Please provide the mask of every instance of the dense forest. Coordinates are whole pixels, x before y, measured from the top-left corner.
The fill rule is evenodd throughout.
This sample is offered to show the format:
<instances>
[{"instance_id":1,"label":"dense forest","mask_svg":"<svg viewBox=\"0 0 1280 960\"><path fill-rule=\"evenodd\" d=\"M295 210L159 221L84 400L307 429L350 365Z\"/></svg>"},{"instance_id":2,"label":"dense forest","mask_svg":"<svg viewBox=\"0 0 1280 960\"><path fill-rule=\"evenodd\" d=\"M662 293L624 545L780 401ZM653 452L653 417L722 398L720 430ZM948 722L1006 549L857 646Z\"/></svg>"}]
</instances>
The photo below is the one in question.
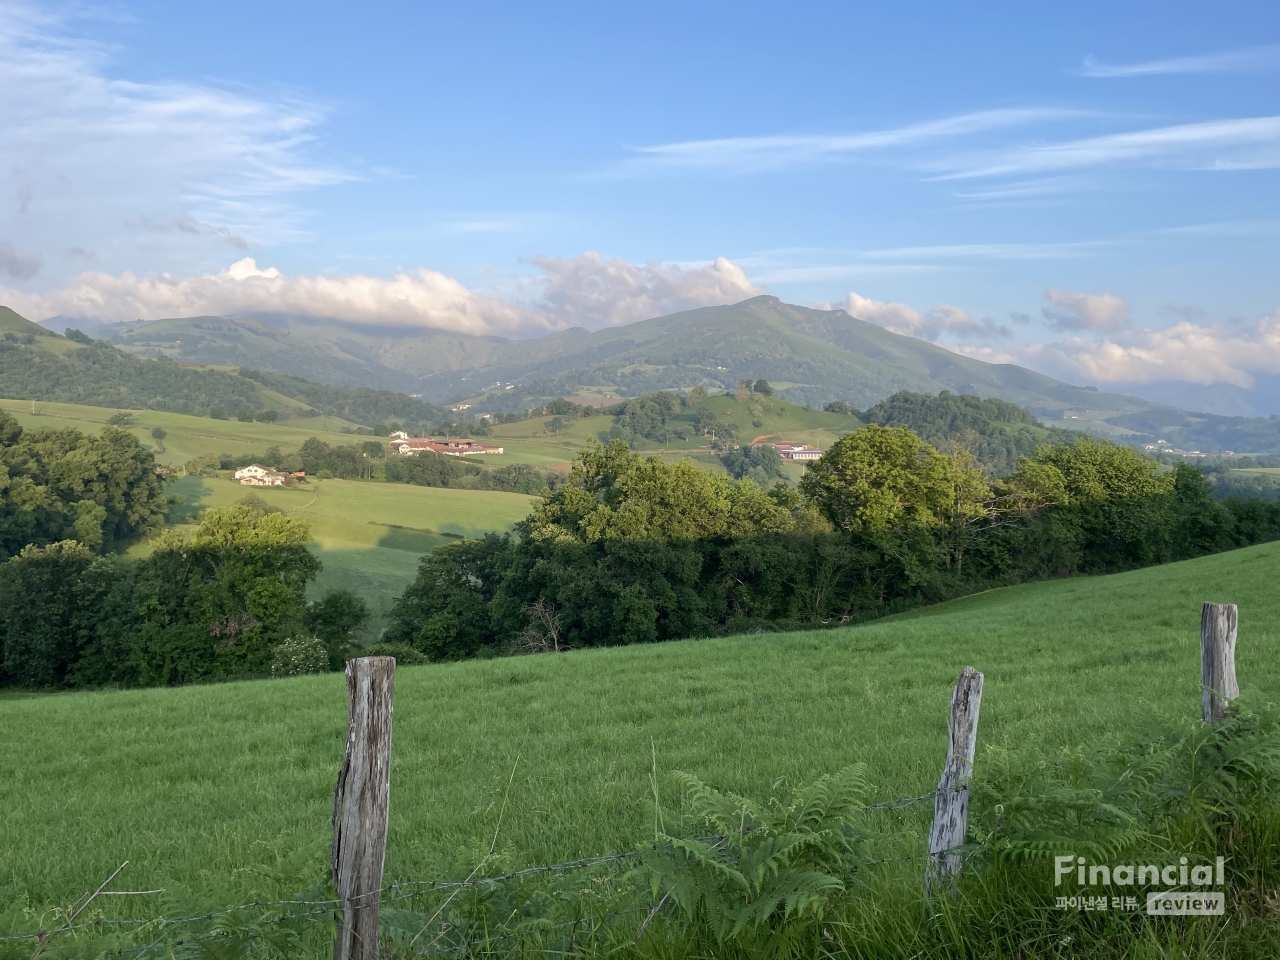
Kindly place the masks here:
<instances>
[{"instance_id":1,"label":"dense forest","mask_svg":"<svg viewBox=\"0 0 1280 960\"><path fill-rule=\"evenodd\" d=\"M335 416L371 428L390 421L398 421L410 430L439 422L443 414L439 409L418 399L397 392L321 384L290 375L262 372L241 366L238 372L241 377L251 380L285 396L302 401L318 413Z\"/></svg>"},{"instance_id":2,"label":"dense forest","mask_svg":"<svg viewBox=\"0 0 1280 960\"><path fill-rule=\"evenodd\" d=\"M39 342L25 343L16 337L0 339L0 378L6 397L132 409L150 408L190 414L205 414L213 407L231 411L263 408L254 383L222 371L184 367L168 359L141 360L102 341L89 341L63 355L39 348Z\"/></svg>"}]
</instances>

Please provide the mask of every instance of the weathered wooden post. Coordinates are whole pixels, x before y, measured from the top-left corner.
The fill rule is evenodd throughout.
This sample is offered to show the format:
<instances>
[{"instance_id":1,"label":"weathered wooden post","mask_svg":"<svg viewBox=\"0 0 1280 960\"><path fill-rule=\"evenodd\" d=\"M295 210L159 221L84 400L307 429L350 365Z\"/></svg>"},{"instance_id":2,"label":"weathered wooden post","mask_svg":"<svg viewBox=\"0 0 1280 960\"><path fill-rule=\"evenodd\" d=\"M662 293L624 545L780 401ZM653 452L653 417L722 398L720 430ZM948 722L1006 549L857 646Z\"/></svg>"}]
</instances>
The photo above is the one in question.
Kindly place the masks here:
<instances>
[{"instance_id":1,"label":"weathered wooden post","mask_svg":"<svg viewBox=\"0 0 1280 960\"><path fill-rule=\"evenodd\" d=\"M345 751L334 794L331 868L342 915L334 947L335 960L377 960L379 948L377 939L389 809L390 762L395 660L391 657L369 657L349 661L346 666L346 681L349 703L349 722Z\"/></svg>"},{"instance_id":2,"label":"weathered wooden post","mask_svg":"<svg viewBox=\"0 0 1280 960\"><path fill-rule=\"evenodd\" d=\"M1235 650L1237 637L1238 613L1236 605L1205 602L1202 608L1201 627L1202 679L1202 710L1204 723L1221 723L1228 715L1231 702L1240 696L1235 667Z\"/></svg>"},{"instance_id":3,"label":"weathered wooden post","mask_svg":"<svg viewBox=\"0 0 1280 960\"><path fill-rule=\"evenodd\" d=\"M963 843L967 832L969 807L969 787L963 782L972 775L984 675L970 666L965 666L953 690L947 758L938 786L935 801L935 815L929 836L929 858L926 868L925 882L927 895L942 887L961 870L961 857L952 851Z\"/></svg>"}]
</instances>

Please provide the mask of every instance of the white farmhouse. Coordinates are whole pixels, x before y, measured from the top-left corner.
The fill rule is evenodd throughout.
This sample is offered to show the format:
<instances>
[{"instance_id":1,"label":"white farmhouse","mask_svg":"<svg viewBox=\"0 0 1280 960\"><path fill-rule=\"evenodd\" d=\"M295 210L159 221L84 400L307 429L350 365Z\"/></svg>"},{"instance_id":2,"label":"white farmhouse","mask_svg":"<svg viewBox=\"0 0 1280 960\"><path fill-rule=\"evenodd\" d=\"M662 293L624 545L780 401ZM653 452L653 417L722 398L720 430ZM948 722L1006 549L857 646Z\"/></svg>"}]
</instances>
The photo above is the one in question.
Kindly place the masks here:
<instances>
[{"instance_id":1,"label":"white farmhouse","mask_svg":"<svg viewBox=\"0 0 1280 960\"><path fill-rule=\"evenodd\" d=\"M271 468L258 464L252 464L235 471L234 477L239 484L250 486L284 486L289 479L286 475Z\"/></svg>"}]
</instances>

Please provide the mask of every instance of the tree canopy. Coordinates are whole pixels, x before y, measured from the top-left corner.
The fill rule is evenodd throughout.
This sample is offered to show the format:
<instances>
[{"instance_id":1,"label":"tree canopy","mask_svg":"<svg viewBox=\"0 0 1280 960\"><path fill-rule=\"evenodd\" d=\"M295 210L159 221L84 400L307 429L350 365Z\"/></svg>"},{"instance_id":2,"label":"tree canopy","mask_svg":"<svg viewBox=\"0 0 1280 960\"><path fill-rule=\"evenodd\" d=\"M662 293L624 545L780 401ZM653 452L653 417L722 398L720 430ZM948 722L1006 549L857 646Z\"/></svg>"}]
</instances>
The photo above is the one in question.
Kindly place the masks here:
<instances>
[{"instance_id":1,"label":"tree canopy","mask_svg":"<svg viewBox=\"0 0 1280 960\"><path fill-rule=\"evenodd\" d=\"M1159 473L1161 464L1137 451L1103 440L1084 437L1069 445L1059 446L1044 445L1031 458L1019 458L1019 469L1007 482L1008 490L1035 505L1087 503L1116 499L1134 499L1165 495L1173 491L1175 480L1173 472Z\"/></svg>"},{"instance_id":2,"label":"tree canopy","mask_svg":"<svg viewBox=\"0 0 1280 960\"><path fill-rule=\"evenodd\" d=\"M890 428L872 424L840 439L817 462L811 464L801 482L801 491L817 503L831 522L841 530L860 532L899 527L927 527L971 519L984 513L982 503L991 497L990 489L970 458L961 455L945 456L904 427Z\"/></svg>"},{"instance_id":3,"label":"tree canopy","mask_svg":"<svg viewBox=\"0 0 1280 960\"><path fill-rule=\"evenodd\" d=\"M15 554L28 544L45 545L64 540L76 540L95 553L119 549L159 528L170 501L164 493L164 478L157 473L153 454L128 432L108 426L97 436L83 434L79 430L25 431L12 416L0 410L0 558Z\"/></svg>"},{"instance_id":4,"label":"tree canopy","mask_svg":"<svg viewBox=\"0 0 1280 960\"><path fill-rule=\"evenodd\" d=\"M790 529L794 522L790 512L769 498L750 480L738 481L700 469L687 459L673 464L656 457L642 457L618 440L604 446L591 441L575 458L568 481L543 496L524 525L524 533L536 540L591 542L622 539L670 541L740 537L761 532L780 532Z\"/></svg>"}]
</instances>

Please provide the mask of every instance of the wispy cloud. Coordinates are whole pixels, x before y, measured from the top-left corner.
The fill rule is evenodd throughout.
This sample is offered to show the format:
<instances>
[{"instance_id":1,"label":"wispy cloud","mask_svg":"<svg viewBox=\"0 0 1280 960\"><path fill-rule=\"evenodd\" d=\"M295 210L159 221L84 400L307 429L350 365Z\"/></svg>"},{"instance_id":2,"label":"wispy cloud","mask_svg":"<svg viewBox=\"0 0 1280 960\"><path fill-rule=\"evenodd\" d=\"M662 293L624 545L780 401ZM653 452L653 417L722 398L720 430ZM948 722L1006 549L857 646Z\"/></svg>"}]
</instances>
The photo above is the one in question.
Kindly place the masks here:
<instances>
[{"instance_id":1,"label":"wispy cloud","mask_svg":"<svg viewBox=\"0 0 1280 960\"><path fill-rule=\"evenodd\" d=\"M17 248L5 241L0 241L0 271L7 275L10 279L21 281L29 279L39 272L42 260L40 256Z\"/></svg>"},{"instance_id":2,"label":"wispy cloud","mask_svg":"<svg viewBox=\"0 0 1280 960\"><path fill-rule=\"evenodd\" d=\"M1042 108L1011 108L976 112L880 130L846 134L805 134L739 137L686 141L636 148L637 155L623 165L622 172L634 173L667 170L715 170L745 173L780 169L818 162L849 158L859 154L922 143L963 137L988 131L1080 114L1076 112Z\"/></svg>"},{"instance_id":3,"label":"wispy cloud","mask_svg":"<svg viewBox=\"0 0 1280 960\"><path fill-rule=\"evenodd\" d=\"M1260 169L1280 166L1280 115L1251 118L1224 119L1094 137L1053 144L1022 146L1004 152L955 159L932 165L940 174L938 179L955 179L1030 175L1115 164L1156 164L1188 169Z\"/></svg>"},{"instance_id":4,"label":"wispy cloud","mask_svg":"<svg viewBox=\"0 0 1280 960\"><path fill-rule=\"evenodd\" d=\"M738 264L750 270L755 281L764 284L790 284L837 280L845 278L903 274L933 273L965 269L964 263L1078 260L1097 256L1128 241L1103 239L1062 243L991 243L945 244L858 250L838 249L788 249L776 250L737 259Z\"/></svg>"},{"instance_id":5,"label":"wispy cloud","mask_svg":"<svg viewBox=\"0 0 1280 960\"><path fill-rule=\"evenodd\" d=\"M357 173L327 162L316 154L318 130L328 113L324 104L284 92L255 92L207 83L137 82L109 77L111 50L77 35L57 16L19 2L0 5L0 186L0 196L18 201L0 203L0 231L36 249L64 249L71 235L102 251L137 252L156 242L121 232L121 224L168 223L192 250L214 251L210 238L237 246L301 236L306 213L295 201L299 193L357 178Z\"/></svg>"},{"instance_id":6,"label":"wispy cloud","mask_svg":"<svg viewBox=\"0 0 1280 960\"><path fill-rule=\"evenodd\" d=\"M1128 64L1103 64L1091 57L1085 57L1079 73L1085 76L1099 78L1123 78L1167 74L1238 73L1249 73L1280 69L1280 45L1270 45L1184 57L1155 60Z\"/></svg>"},{"instance_id":7,"label":"wispy cloud","mask_svg":"<svg viewBox=\"0 0 1280 960\"><path fill-rule=\"evenodd\" d=\"M1049 177L1013 182L983 189L976 189L956 192L955 196L967 200L993 202L1018 201L1055 195L1080 186L1076 178L1060 177Z\"/></svg>"}]
</instances>

